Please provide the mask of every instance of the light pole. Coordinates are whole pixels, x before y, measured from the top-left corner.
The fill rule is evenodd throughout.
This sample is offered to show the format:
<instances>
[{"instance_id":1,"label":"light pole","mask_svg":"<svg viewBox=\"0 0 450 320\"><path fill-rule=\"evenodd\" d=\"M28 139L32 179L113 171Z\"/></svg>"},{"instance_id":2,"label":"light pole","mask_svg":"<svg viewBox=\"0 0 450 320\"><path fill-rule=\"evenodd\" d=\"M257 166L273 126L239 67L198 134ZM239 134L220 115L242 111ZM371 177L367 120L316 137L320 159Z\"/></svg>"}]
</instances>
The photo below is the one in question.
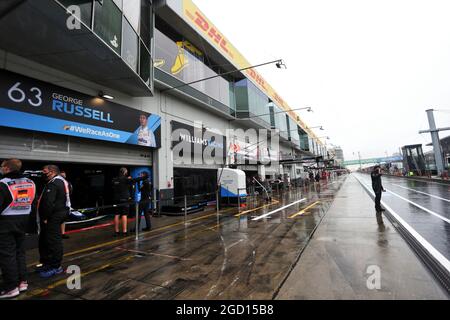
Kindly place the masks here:
<instances>
[{"instance_id":1,"label":"light pole","mask_svg":"<svg viewBox=\"0 0 450 320\"><path fill-rule=\"evenodd\" d=\"M178 86L167 89L166 90L160 92L163 92L176 89L189 85L219 77L250 69L270 64L275 64L278 69L282 68L286 69L286 65L282 59L279 59L275 60L264 63L235 70L228 72L223 73L213 76L183 84L183 85ZM220 191L219 189L220 187L222 174L224 170L225 166L227 162L226 158L221 168L221 171L217 181L217 195ZM239 195L239 189L238 191L238 197Z\"/></svg>"},{"instance_id":2,"label":"light pole","mask_svg":"<svg viewBox=\"0 0 450 320\"><path fill-rule=\"evenodd\" d=\"M164 93L172 90L176 90L193 84L228 75L247 70L271 64L275 64L278 69L282 68L286 69L286 65L282 59L279 59L271 61L251 66L222 73L216 75L201 79L193 81L176 86L170 87L160 90L161 95L160 96L161 102ZM226 158L221 168L220 176L218 177L216 189L217 198L220 193L220 187L222 174L224 170L223 170L227 162ZM239 194L239 189L238 192Z\"/></svg>"},{"instance_id":3,"label":"light pole","mask_svg":"<svg viewBox=\"0 0 450 320\"><path fill-rule=\"evenodd\" d=\"M439 135L439 131L445 131L450 130L450 127L437 129L436 126L433 112L433 108L428 110L426 110L428 118L429 124L429 130L419 131L419 134L427 133L431 134L436 165L438 176L441 176L444 171L443 155L440 143Z\"/></svg>"},{"instance_id":4,"label":"light pole","mask_svg":"<svg viewBox=\"0 0 450 320\"><path fill-rule=\"evenodd\" d=\"M309 107L305 108L301 108L291 109L287 111L285 111L285 110L272 113L261 114L252 116L253 117L237 118L230 120L231 121L249 120L254 119L252 118L258 117L275 114L283 113L287 113L291 111L296 111L303 110L307 109L308 112L312 112L312 109Z\"/></svg>"},{"instance_id":5,"label":"light pole","mask_svg":"<svg viewBox=\"0 0 450 320\"><path fill-rule=\"evenodd\" d=\"M316 139L321 139L330 140L330 137L328 136L321 136L323 137L319 137Z\"/></svg>"},{"instance_id":6,"label":"light pole","mask_svg":"<svg viewBox=\"0 0 450 320\"><path fill-rule=\"evenodd\" d=\"M181 88L185 86L191 85L197 83L212 79L226 75L229 75L234 73L243 71L251 69L270 64L275 64L277 68L282 69L280 68L285 68L286 70L286 65L282 59L279 59L275 60L259 64L239 69L233 70L228 72L222 73L209 77L182 84L183 85L181 85L160 90L161 93Z\"/></svg>"},{"instance_id":7,"label":"light pole","mask_svg":"<svg viewBox=\"0 0 450 320\"><path fill-rule=\"evenodd\" d=\"M362 167L361 158L360 151L358 151L358 156L360 168L360 171L362 171Z\"/></svg>"}]
</instances>

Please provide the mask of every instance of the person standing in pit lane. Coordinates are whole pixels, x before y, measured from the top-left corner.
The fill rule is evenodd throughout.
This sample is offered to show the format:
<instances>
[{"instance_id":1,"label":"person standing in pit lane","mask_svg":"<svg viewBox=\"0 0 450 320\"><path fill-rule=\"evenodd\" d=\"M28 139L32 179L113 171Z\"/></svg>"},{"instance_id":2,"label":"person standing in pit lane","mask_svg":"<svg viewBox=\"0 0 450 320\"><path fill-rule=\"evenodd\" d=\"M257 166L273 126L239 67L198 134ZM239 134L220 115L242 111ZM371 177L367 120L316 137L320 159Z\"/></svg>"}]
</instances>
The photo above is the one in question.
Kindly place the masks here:
<instances>
[{"instance_id":1,"label":"person standing in pit lane","mask_svg":"<svg viewBox=\"0 0 450 320\"><path fill-rule=\"evenodd\" d=\"M42 278L48 278L63 273L62 263L63 257L63 245L61 231L61 225L69 214L71 206L69 185L65 179L61 177L59 168L54 165L48 165L43 168L42 172L47 182L38 201L38 215L40 232L39 233L39 249L41 266L37 270Z\"/></svg>"},{"instance_id":2,"label":"person standing in pit lane","mask_svg":"<svg viewBox=\"0 0 450 320\"><path fill-rule=\"evenodd\" d=\"M150 212L149 212L151 197L152 189L151 184L149 180L149 174L145 171L141 173L141 177L144 179L141 184L139 190L141 194L141 199L139 205L139 220L138 225L140 228L141 216L143 213L145 218L146 224L146 228L143 229L143 231L150 231L152 226L151 225Z\"/></svg>"},{"instance_id":3,"label":"person standing in pit lane","mask_svg":"<svg viewBox=\"0 0 450 320\"><path fill-rule=\"evenodd\" d=\"M381 207L381 202L382 192L386 192L386 191L382 185L381 175L382 177L381 169L379 165L376 165L371 173L372 187L372 188L375 193L375 206L376 212L381 212L385 211L385 209Z\"/></svg>"},{"instance_id":4,"label":"person standing in pit lane","mask_svg":"<svg viewBox=\"0 0 450 320\"><path fill-rule=\"evenodd\" d=\"M132 179L128 174L128 170L124 167L120 169L118 177L114 178L112 182L113 186L113 196L114 204L118 205L116 209L114 221L114 227L115 231L114 236L116 237L120 236L120 218L122 221L122 236L128 236L128 216L130 212L130 204L132 200L132 188L135 183L148 179L148 177L143 177Z\"/></svg>"},{"instance_id":5,"label":"person standing in pit lane","mask_svg":"<svg viewBox=\"0 0 450 320\"><path fill-rule=\"evenodd\" d=\"M28 290L26 263L26 258L24 242L30 216L34 208L35 201L36 187L33 181L23 176L20 172L23 163L18 159L10 159L2 162L0 170L2 177L0 181L0 267L4 281L2 290L0 290L0 298L13 298L17 296L22 292Z\"/></svg>"}]
</instances>

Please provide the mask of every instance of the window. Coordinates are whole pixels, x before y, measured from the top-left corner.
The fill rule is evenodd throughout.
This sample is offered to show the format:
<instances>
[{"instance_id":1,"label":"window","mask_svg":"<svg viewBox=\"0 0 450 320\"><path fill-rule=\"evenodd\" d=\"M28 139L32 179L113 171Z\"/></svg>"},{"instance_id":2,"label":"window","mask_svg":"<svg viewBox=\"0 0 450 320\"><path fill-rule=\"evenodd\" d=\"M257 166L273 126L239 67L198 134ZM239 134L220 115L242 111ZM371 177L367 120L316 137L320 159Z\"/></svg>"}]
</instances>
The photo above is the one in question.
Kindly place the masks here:
<instances>
[{"instance_id":1,"label":"window","mask_svg":"<svg viewBox=\"0 0 450 320\"><path fill-rule=\"evenodd\" d=\"M259 118L264 121L270 126L271 123L269 111L269 100L265 94L248 79L244 79L235 83L236 105L237 111L244 112L248 112L252 116L259 116Z\"/></svg>"},{"instance_id":2,"label":"window","mask_svg":"<svg viewBox=\"0 0 450 320\"><path fill-rule=\"evenodd\" d=\"M140 34L141 38L144 43L145 46L149 49L151 49L151 40L153 37L152 31L153 29L153 18L152 20L153 14L152 9L148 0L141 0L141 13L140 30Z\"/></svg>"},{"instance_id":3,"label":"window","mask_svg":"<svg viewBox=\"0 0 450 320\"><path fill-rule=\"evenodd\" d=\"M141 0L127 0L123 2L123 11L124 15L130 23L133 29L138 33L139 33L140 18Z\"/></svg>"},{"instance_id":4,"label":"window","mask_svg":"<svg viewBox=\"0 0 450 320\"><path fill-rule=\"evenodd\" d=\"M127 64L137 73L138 61L138 37L137 35L129 23L124 18L123 23L123 38L122 57Z\"/></svg>"},{"instance_id":5,"label":"window","mask_svg":"<svg viewBox=\"0 0 450 320\"><path fill-rule=\"evenodd\" d=\"M114 2L121 11L122 9L122 2L124 1L120 0L113 0Z\"/></svg>"},{"instance_id":6,"label":"window","mask_svg":"<svg viewBox=\"0 0 450 320\"><path fill-rule=\"evenodd\" d=\"M94 30L116 53L121 54L121 45L122 15L119 9L112 0L103 0L102 5L99 1L95 1L95 13Z\"/></svg>"},{"instance_id":7,"label":"window","mask_svg":"<svg viewBox=\"0 0 450 320\"><path fill-rule=\"evenodd\" d=\"M195 81L209 77L213 77L218 74L204 63L205 58L203 53L189 41L184 39L180 35L175 35L170 38L165 34L157 30L155 32L155 67L186 83ZM191 87L203 93L227 106L231 106L230 91L230 83L225 79L221 77L211 79L192 84ZM177 38L175 41L171 38Z\"/></svg>"},{"instance_id":8,"label":"window","mask_svg":"<svg viewBox=\"0 0 450 320\"><path fill-rule=\"evenodd\" d=\"M146 47L144 45L142 41L141 40L140 51L140 76L144 82L148 85L150 85L151 59L150 54Z\"/></svg>"}]
</instances>

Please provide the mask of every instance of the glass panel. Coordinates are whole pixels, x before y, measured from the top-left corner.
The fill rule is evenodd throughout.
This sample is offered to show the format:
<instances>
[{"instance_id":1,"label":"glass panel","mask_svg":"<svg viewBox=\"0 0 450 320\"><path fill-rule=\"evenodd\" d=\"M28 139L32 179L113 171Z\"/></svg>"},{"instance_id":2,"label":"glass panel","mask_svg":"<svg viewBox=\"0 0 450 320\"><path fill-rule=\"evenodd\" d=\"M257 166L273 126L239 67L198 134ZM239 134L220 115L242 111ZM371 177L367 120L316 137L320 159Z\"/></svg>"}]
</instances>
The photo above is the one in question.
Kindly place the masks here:
<instances>
[{"instance_id":1,"label":"glass panel","mask_svg":"<svg viewBox=\"0 0 450 320\"><path fill-rule=\"evenodd\" d=\"M227 84L229 85L228 92L229 90L230 107L231 109L236 110L236 99L234 89L234 84L230 82ZM233 112L232 114L234 114Z\"/></svg>"},{"instance_id":2,"label":"glass panel","mask_svg":"<svg viewBox=\"0 0 450 320\"><path fill-rule=\"evenodd\" d=\"M309 151L309 140L307 135L301 135L301 141L300 139L301 143L300 146L302 150Z\"/></svg>"},{"instance_id":3,"label":"glass panel","mask_svg":"<svg viewBox=\"0 0 450 320\"><path fill-rule=\"evenodd\" d=\"M293 119L289 118L289 123L291 132L290 133L292 142L299 144L299 140L298 127L296 123Z\"/></svg>"},{"instance_id":4,"label":"glass panel","mask_svg":"<svg viewBox=\"0 0 450 320\"><path fill-rule=\"evenodd\" d=\"M253 116L259 116L260 119L267 123L269 127L271 124L271 118L269 106L270 106L268 97L261 91L250 81L248 79L244 79L235 83L236 105L237 111L245 112L249 112Z\"/></svg>"},{"instance_id":5,"label":"glass panel","mask_svg":"<svg viewBox=\"0 0 450 320\"><path fill-rule=\"evenodd\" d=\"M270 103L269 105L270 119L270 123L272 128L276 126L275 116L274 111L274 107L273 103Z\"/></svg>"},{"instance_id":6,"label":"glass panel","mask_svg":"<svg viewBox=\"0 0 450 320\"><path fill-rule=\"evenodd\" d=\"M127 0L123 2L123 12L125 16L130 23L134 30L138 33L139 33L140 18L141 0Z\"/></svg>"},{"instance_id":7,"label":"glass panel","mask_svg":"<svg viewBox=\"0 0 450 320\"><path fill-rule=\"evenodd\" d=\"M276 126L274 127L280 131L281 135L286 136L287 136L287 126L285 113L279 108L276 106L274 106L274 113Z\"/></svg>"},{"instance_id":8,"label":"glass panel","mask_svg":"<svg viewBox=\"0 0 450 320\"><path fill-rule=\"evenodd\" d=\"M142 42L141 41L140 54L140 75L144 82L148 85L150 85L150 73L151 63L150 54Z\"/></svg>"},{"instance_id":9,"label":"glass panel","mask_svg":"<svg viewBox=\"0 0 450 320\"><path fill-rule=\"evenodd\" d=\"M92 16L92 0L59 0L59 2L67 8L72 5L77 5L80 9L81 21L89 27L91 26Z\"/></svg>"},{"instance_id":10,"label":"glass panel","mask_svg":"<svg viewBox=\"0 0 450 320\"><path fill-rule=\"evenodd\" d=\"M123 40L122 57L127 64L137 73L138 61L138 36L134 31L129 23L124 19L123 22Z\"/></svg>"},{"instance_id":11,"label":"glass panel","mask_svg":"<svg viewBox=\"0 0 450 320\"><path fill-rule=\"evenodd\" d=\"M176 73L171 72L171 69L175 61L178 54L178 48L176 44L166 36L159 31L155 29L155 67L156 67L176 77Z\"/></svg>"},{"instance_id":12,"label":"glass panel","mask_svg":"<svg viewBox=\"0 0 450 320\"><path fill-rule=\"evenodd\" d=\"M244 79L235 83L235 91L236 107L236 111L241 112L248 112L249 99L248 94L248 79Z\"/></svg>"},{"instance_id":13,"label":"glass panel","mask_svg":"<svg viewBox=\"0 0 450 320\"><path fill-rule=\"evenodd\" d=\"M110 0L103 0L103 4L100 4L99 1L95 1L95 13L94 30L97 34L101 38L115 51L120 55L121 49L121 40L122 20L122 16L121 12L114 3Z\"/></svg>"},{"instance_id":14,"label":"glass panel","mask_svg":"<svg viewBox=\"0 0 450 320\"><path fill-rule=\"evenodd\" d=\"M180 80L187 83L211 77L217 76L217 73L204 64L204 54L197 48L187 40L181 40L175 42L159 31L155 29L155 57L154 66L162 70ZM191 85L192 87L227 106L231 105L230 94L230 83L225 79L221 77L217 77L212 79L199 82Z\"/></svg>"},{"instance_id":15,"label":"glass panel","mask_svg":"<svg viewBox=\"0 0 450 320\"><path fill-rule=\"evenodd\" d=\"M151 31L153 27L152 14L153 16L152 9L148 0L141 0L141 11L140 32L140 36L147 48L150 49L151 47L151 43L152 33Z\"/></svg>"},{"instance_id":16,"label":"glass panel","mask_svg":"<svg viewBox=\"0 0 450 320\"><path fill-rule=\"evenodd\" d=\"M121 11L122 9L122 2L124 1L120 0L113 0L114 2Z\"/></svg>"}]
</instances>

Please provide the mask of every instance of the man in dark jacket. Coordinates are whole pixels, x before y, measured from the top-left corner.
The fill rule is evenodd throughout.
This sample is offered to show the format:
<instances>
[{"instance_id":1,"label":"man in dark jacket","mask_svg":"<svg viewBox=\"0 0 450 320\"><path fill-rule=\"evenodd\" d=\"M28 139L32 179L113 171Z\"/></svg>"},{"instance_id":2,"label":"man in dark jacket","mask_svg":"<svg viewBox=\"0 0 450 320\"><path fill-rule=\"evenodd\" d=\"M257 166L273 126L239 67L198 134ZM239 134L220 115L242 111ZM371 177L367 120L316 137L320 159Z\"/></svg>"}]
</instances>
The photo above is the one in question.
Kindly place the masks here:
<instances>
[{"instance_id":1,"label":"man in dark jacket","mask_svg":"<svg viewBox=\"0 0 450 320\"><path fill-rule=\"evenodd\" d=\"M150 182L148 173L144 171L144 172L141 173L141 178L145 179L141 183L139 190L141 194L141 199L139 205L139 219L138 226L140 227L142 213L143 213L145 218L146 224L146 228L143 229L143 231L149 231L151 228L151 222L149 210L152 193L152 190Z\"/></svg>"},{"instance_id":2,"label":"man in dark jacket","mask_svg":"<svg viewBox=\"0 0 450 320\"><path fill-rule=\"evenodd\" d=\"M119 236L120 217L122 221L122 235L127 236L128 232L128 228L127 224L128 220L128 215L130 212L130 206L129 204L132 200L132 190L135 183L146 179L142 177L133 179L128 175L128 170L125 168L121 168L119 172L119 176L113 179L112 183L113 185L113 196L114 204L118 205L114 220L115 236Z\"/></svg>"},{"instance_id":3,"label":"man in dark jacket","mask_svg":"<svg viewBox=\"0 0 450 320\"><path fill-rule=\"evenodd\" d=\"M372 186L373 190L375 193L375 208L377 212L381 212L386 210L381 207L381 202L382 192L383 192L387 191L383 188L381 178L382 175L380 166L375 166L373 171L371 172Z\"/></svg>"},{"instance_id":4,"label":"man in dark jacket","mask_svg":"<svg viewBox=\"0 0 450 320\"><path fill-rule=\"evenodd\" d=\"M43 168L44 177L47 181L38 202L38 214L40 231L39 236L39 250L42 267L40 269L40 276L44 278L48 278L64 272L62 267L63 253L63 245L61 231L61 225L69 213L71 205L70 200L70 194L69 185L65 179L60 176L60 172L58 167L54 165L48 165Z\"/></svg>"},{"instance_id":5,"label":"man in dark jacket","mask_svg":"<svg viewBox=\"0 0 450 320\"><path fill-rule=\"evenodd\" d=\"M5 160L1 165L0 172L3 177L0 181L0 266L4 282L4 286L0 293L0 298L13 298L19 295L19 293L28 290L24 241L30 215L34 207L36 188L32 180L24 177L20 172L22 165L21 161L17 159Z\"/></svg>"},{"instance_id":6,"label":"man in dark jacket","mask_svg":"<svg viewBox=\"0 0 450 320\"><path fill-rule=\"evenodd\" d=\"M120 225L120 218L122 222L123 235L126 236L128 231L127 223L128 221L128 216L130 208L129 205L124 204L131 202L131 188L132 184L131 177L128 176L128 170L125 168L121 168L118 177L114 178L112 182L113 186L113 200L115 205L118 205L114 220L115 235L118 236L120 235L119 229Z\"/></svg>"}]
</instances>

